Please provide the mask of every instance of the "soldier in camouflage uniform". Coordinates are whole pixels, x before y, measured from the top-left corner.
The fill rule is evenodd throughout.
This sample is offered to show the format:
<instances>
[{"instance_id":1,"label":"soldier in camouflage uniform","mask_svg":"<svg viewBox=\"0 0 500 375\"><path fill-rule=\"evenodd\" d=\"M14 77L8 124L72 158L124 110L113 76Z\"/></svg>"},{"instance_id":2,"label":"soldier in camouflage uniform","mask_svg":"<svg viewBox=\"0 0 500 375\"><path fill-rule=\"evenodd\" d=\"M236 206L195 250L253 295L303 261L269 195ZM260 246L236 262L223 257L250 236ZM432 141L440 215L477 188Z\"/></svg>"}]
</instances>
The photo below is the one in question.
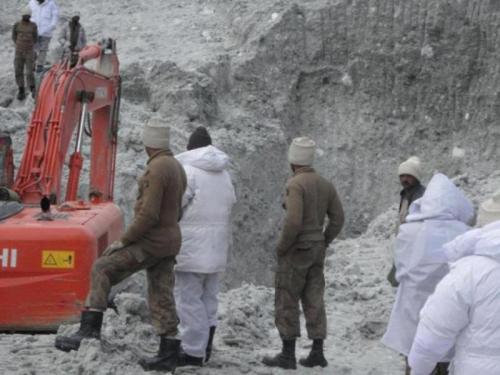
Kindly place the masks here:
<instances>
[{"instance_id":1,"label":"soldier in camouflage uniform","mask_svg":"<svg viewBox=\"0 0 500 375\"><path fill-rule=\"evenodd\" d=\"M305 367L324 366L328 364L323 353L323 342L326 337L327 325L324 301L324 291L325 287L324 270L325 251L328 246L339 233L344 223L343 209L335 189L331 183L322 177L311 167L315 151L315 143L307 137L295 138L289 150L289 159L294 175L287 183L286 214L284 225L277 249L278 257L278 265L275 282L275 322L283 342L282 352L273 357L264 357L263 362L266 366L296 369L295 346L296 339L300 337L299 302L302 302L308 336L314 342L309 356L298 361ZM328 224L324 227L325 216L329 218Z\"/></svg>"},{"instance_id":2,"label":"soldier in camouflage uniform","mask_svg":"<svg viewBox=\"0 0 500 375\"><path fill-rule=\"evenodd\" d=\"M184 170L169 149L169 131L160 120L154 119L146 125L143 136L143 142L149 157L146 171L139 181L138 197L135 206L135 218L119 241L115 241L94 264L91 277L91 287L86 302L86 309L82 313L80 329L74 336L56 338L56 348L66 351L78 350L81 340L85 338L100 338L103 313L106 309L108 297L111 287L140 270L146 269L148 281L148 295L152 321L160 336L160 348L157 356L139 361L144 370L174 371L176 366L180 343L177 339L177 328L178 322L173 294L174 284L173 267L181 246L181 234L178 222L181 216L182 197L186 188L186 176Z\"/></svg>"},{"instance_id":3,"label":"soldier in camouflage uniform","mask_svg":"<svg viewBox=\"0 0 500 375\"><path fill-rule=\"evenodd\" d=\"M18 88L18 92L17 96L18 100L24 100L26 96L25 76L33 97L35 96L34 60L35 56L34 47L38 37L37 26L36 24L30 21L31 15L31 9L28 7L22 11L22 20L16 23L12 29L12 39L15 45L15 57L14 61L15 77Z\"/></svg>"}]
</instances>

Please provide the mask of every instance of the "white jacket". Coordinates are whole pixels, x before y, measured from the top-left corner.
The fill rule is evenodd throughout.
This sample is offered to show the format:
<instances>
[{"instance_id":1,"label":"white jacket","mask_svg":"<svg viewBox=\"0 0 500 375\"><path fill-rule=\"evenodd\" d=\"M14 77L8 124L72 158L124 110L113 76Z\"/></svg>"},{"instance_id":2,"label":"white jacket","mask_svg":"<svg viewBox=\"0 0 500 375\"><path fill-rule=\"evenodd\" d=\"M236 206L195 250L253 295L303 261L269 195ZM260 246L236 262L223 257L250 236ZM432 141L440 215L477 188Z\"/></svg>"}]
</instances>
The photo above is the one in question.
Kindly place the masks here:
<instances>
[{"instance_id":1,"label":"white jacket","mask_svg":"<svg viewBox=\"0 0 500 375\"><path fill-rule=\"evenodd\" d=\"M421 318L409 358L409 362L412 369L412 375L429 375L436 363L442 360L450 349L454 348L455 352L450 371L450 375L500 375L500 220L482 228L470 231L445 246L446 253L452 263L450 272L438 285L435 292L428 300L421 312Z\"/></svg>"},{"instance_id":2,"label":"white jacket","mask_svg":"<svg viewBox=\"0 0 500 375\"><path fill-rule=\"evenodd\" d=\"M447 261L442 246L470 228L466 224L473 218L474 212L473 205L457 187L445 176L441 174L436 174L429 183L424 195L410 206L410 212L406 219L406 223L401 225L396 241L395 254L396 278L400 284L398 288L396 298L386 332L382 340L385 345L406 356L409 354L419 320L419 313L428 298L434 291L436 285L449 272Z\"/></svg>"},{"instance_id":3,"label":"white jacket","mask_svg":"<svg viewBox=\"0 0 500 375\"><path fill-rule=\"evenodd\" d=\"M57 6L53 0L45 0L44 3L40 4L35 0L30 0L29 5L32 11L31 20L37 24L38 32L38 36L51 37L53 33L56 28L59 16L59 11Z\"/></svg>"},{"instance_id":4,"label":"white jacket","mask_svg":"<svg viewBox=\"0 0 500 375\"><path fill-rule=\"evenodd\" d=\"M225 153L212 146L207 146L182 153L176 156L177 160L183 165L187 176L187 186L183 201L183 216L180 224L182 235L182 246L179 254L176 258L177 263L175 269L177 271L201 273L210 273L223 272L226 266L229 244L232 238L230 218L233 205L236 201L234 188L229 174L226 169L229 163L229 158Z\"/></svg>"}]
</instances>

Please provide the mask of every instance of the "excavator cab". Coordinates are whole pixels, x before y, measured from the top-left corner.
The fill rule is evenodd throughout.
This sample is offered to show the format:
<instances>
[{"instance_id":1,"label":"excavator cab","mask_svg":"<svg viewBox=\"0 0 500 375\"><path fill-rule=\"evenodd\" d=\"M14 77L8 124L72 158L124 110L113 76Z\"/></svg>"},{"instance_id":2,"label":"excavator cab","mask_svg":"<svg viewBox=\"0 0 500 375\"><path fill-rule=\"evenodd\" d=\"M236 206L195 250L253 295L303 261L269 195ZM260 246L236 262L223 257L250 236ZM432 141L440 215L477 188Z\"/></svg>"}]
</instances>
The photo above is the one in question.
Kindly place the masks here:
<instances>
[{"instance_id":1,"label":"excavator cab","mask_svg":"<svg viewBox=\"0 0 500 375\"><path fill-rule=\"evenodd\" d=\"M14 180L11 139L3 134L0 138L0 201L4 213L0 218L0 331L55 331L60 324L77 321L89 289L91 266L110 243L119 238L123 228L123 214L113 201L115 166L121 90L118 59L114 39L89 46L80 51L76 65L66 59L51 67L44 75L39 89L36 103L26 130L26 142L20 165ZM88 178L91 194L81 197L80 177ZM90 146L90 154L83 153L84 143Z\"/></svg>"}]
</instances>

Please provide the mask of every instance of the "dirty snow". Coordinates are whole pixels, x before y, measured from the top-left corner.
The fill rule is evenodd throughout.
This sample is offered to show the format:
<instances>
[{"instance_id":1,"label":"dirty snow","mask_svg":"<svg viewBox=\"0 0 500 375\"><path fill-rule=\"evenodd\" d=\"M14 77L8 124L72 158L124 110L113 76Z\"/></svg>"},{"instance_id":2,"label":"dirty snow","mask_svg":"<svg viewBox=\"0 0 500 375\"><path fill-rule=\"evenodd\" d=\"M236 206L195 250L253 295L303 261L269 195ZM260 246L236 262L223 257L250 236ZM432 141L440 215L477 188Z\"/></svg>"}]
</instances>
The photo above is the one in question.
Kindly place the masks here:
<instances>
[{"instance_id":1,"label":"dirty snow","mask_svg":"<svg viewBox=\"0 0 500 375\"><path fill-rule=\"evenodd\" d=\"M380 228L375 233L353 240L339 241L333 245L326 263L327 290L325 295L329 327L329 338L325 346L327 359L331 365L325 370L299 368L299 374L331 373L348 375L352 374L395 375L402 371L402 361L399 356L383 347L379 341L389 314L394 293L384 280L389 262L392 238L385 238L388 232ZM0 374L143 374L136 361L142 356L154 355L158 342L153 327L149 324L146 300L140 294L122 293L115 297L118 313L109 308L105 315L101 342L90 340L84 342L78 353L63 353L53 348L55 335L0 335ZM215 340L215 347L212 361L204 369L184 368L176 370L177 374L284 374L284 371L267 368L259 363L263 356L280 349L280 340L274 325L273 309L274 293L271 288L245 284L239 288L223 293L220 298L219 323ZM310 341L303 337L298 344L297 355L306 355L310 347ZM70 333L77 329L78 325L60 327L59 333ZM393 209L383 218L393 217Z\"/></svg>"},{"instance_id":2,"label":"dirty snow","mask_svg":"<svg viewBox=\"0 0 500 375\"><path fill-rule=\"evenodd\" d=\"M385 280L391 261L395 227L396 209L395 204L371 222L365 234L357 238L337 241L330 247L326 265L326 300L329 337L325 345L326 357L330 364L326 370L298 368L298 374L313 374L326 373L345 375L397 375L403 372L403 358L384 347L379 341L384 331L392 306L394 291ZM139 357L154 355L158 345L158 339L149 321L146 299L138 288L134 293L128 292L120 293L115 297L118 313L111 309L106 311L101 342L91 340L85 341L78 353L63 353L53 348L55 335L0 335L0 374L141 374L142 370L137 364ZM274 292L271 288L249 284L240 287L221 294L218 326L213 357L210 363L202 368L179 368L177 374L285 374L285 371L266 368L259 363L263 356L280 349L280 339L274 326L273 307ZM457 176L455 180L476 204L490 195L500 184L500 171L495 171L486 177L481 175ZM297 354L305 355L310 347L310 341L303 337L299 340ZM76 331L78 324L60 327L59 333L68 333Z\"/></svg>"}]
</instances>

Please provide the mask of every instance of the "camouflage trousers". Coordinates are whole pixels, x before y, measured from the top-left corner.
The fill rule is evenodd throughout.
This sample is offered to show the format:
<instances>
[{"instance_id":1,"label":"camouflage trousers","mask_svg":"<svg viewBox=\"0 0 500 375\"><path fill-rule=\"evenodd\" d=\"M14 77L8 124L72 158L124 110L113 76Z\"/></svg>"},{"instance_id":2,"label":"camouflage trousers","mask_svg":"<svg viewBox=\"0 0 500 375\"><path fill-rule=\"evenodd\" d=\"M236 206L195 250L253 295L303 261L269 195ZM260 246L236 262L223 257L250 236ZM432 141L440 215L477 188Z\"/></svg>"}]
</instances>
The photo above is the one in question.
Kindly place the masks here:
<instances>
[{"instance_id":1,"label":"camouflage trousers","mask_svg":"<svg viewBox=\"0 0 500 375\"><path fill-rule=\"evenodd\" d=\"M128 277L141 270L145 269L147 273L148 289L148 299L152 323L157 330L159 335L165 335L175 337L177 333L178 320L173 292L174 290L175 278L173 270L175 261L173 257L163 258L158 258L147 255L138 245L133 244L116 251L109 255L105 255L97 259L92 268L90 290L86 302L85 307L103 311L107 309L109 293L112 287Z\"/></svg>"},{"instance_id":2,"label":"camouflage trousers","mask_svg":"<svg viewBox=\"0 0 500 375\"><path fill-rule=\"evenodd\" d=\"M24 51L20 50L16 50L15 53L14 66L16 83L18 87L25 87L25 74L26 78L29 89L30 88L35 86L34 69L34 50Z\"/></svg>"},{"instance_id":3,"label":"camouflage trousers","mask_svg":"<svg viewBox=\"0 0 500 375\"><path fill-rule=\"evenodd\" d=\"M306 322L306 327L309 339L326 339L327 323L324 302L325 281L324 274L325 247L323 243L313 242L307 249L291 249L285 255L278 258L278 267L275 279L275 323L282 339L292 339L300 337L300 314L299 303L301 303Z\"/></svg>"}]
</instances>

